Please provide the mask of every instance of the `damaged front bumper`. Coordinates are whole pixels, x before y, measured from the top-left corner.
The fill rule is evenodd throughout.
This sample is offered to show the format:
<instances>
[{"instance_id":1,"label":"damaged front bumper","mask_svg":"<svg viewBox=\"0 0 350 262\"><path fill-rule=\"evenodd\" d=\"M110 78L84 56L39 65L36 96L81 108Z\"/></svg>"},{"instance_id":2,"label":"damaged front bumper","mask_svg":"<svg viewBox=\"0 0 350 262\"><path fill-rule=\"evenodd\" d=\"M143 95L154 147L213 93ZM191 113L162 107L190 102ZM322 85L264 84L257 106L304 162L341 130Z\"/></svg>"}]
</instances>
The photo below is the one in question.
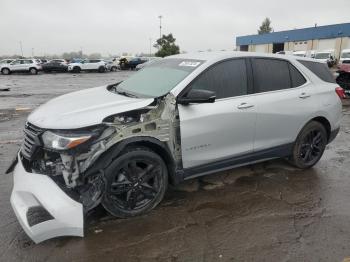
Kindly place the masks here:
<instances>
[{"instance_id":1,"label":"damaged front bumper","mask_svg":"<svg viewBox=\"0 0 350 262\"><path fill-rule=\"evenodd\" d=\"M16 215L22 227L29 237L36 243L55 237L62 236L84 236L84 222L83 205L71 198L63 191L59 187L51 178L46 175L30 173L25 170L22 163L20 155L18 155L18 162L14 170L14 186L11 197L11 204Z\"/></svg>"}]
</instances>

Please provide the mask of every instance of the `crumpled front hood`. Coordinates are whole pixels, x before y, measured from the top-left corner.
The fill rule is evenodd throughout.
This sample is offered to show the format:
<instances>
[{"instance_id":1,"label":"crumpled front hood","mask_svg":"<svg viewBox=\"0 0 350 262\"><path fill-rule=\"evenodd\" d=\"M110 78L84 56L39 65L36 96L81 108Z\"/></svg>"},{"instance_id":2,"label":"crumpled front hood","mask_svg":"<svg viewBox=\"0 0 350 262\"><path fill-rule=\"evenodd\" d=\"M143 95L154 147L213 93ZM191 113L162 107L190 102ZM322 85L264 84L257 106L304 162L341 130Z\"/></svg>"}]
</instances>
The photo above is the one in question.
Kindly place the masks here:
<instances>
[{"instance_id":1,"label":"crumpled front hood","mask_svg":"<svg viewBox=\"0 0 350 262\"><path fill-rule=\"evenodd\" d=\"M44 104L31 113L28 118L29 122L41 128L54 129L72 129L95 125L101 123L104 118L111 115L141 108L147 106L153 102L154 98L133 98L113 93L107 90L106 85L101 87L91 88L63 95L53 99Z\"/></svg>"}]
</instances>

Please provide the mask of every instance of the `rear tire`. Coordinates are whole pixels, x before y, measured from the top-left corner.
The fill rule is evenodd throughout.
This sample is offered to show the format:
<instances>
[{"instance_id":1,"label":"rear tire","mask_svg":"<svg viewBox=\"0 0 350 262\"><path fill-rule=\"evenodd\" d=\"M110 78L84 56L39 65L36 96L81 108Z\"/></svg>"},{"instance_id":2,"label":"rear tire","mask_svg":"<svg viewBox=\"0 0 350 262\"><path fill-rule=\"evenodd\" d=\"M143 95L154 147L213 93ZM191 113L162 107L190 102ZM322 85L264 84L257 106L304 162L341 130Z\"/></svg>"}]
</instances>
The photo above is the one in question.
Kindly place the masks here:
<instances>
[{"instance_id":1,"label":"rear tire","mask_svg":"<svg viewBox=\"0 0 350 262\"><path fill-rule=\"evenodd\" d=\"M11 71L7 68L3 68L1 71L1 72L3 75L7 75L11 74Z\"/></svg>"},{"instance_id":2,"label":"rear tire","mask_svg":"<svg viewBox=\"0 0 350 262\"><path fill-rule=\"evenodd\" d=\"M108 212L117 217L124 218L131 217L147 213L159 204L163 198L168 184L168 173L167 168L163 160L159 155L147 148L143 147L133 147L126 150L118 157L105 169L106 191L102 200L102 204Z\"/></svg>"},{"instance_id":3,"label":"rear tire","mask_svg":"<svg viewBox=\"0 0 350 262\"><path fill-rule=\"evenodd\" d=\"M38 74L38 70L35 68L30 68L29 71L30 74L34 75Z\"/></svg>"},{"instance_id":4,"label":"rear tire","mask_svg":"<svg viewBox=\"0 0 350 262\"><path fill-rule=\"evenodd\" d=\"M315 121L311 121L302 129L297 138L294 144L293 149L292 155L290 161L293 165L299 168L304 169L310 168L316 164L319 161L323 154L327 144L327 132L324 126L320 123Z\"/></svg>"},{"instance_id":5,"label":"rear tire","mask_svg":"<svg viewBox=\"0 0 350 262\"><path fill-rule=\"evenodd\" d=\"M98 68L98 72L101 73L105 72L105 67L101 66Z\"/></svg>"},{"instance_id":6,"label":"rear tire","mask_svg":"<svg viewBox=\"0 0 350 262\"><path fill-rule=\"evenodd\" d=\"M112 72L116 72L117 70L118 69L114 66L112 66L111 69Z\"/></svg>"}]
</instances>

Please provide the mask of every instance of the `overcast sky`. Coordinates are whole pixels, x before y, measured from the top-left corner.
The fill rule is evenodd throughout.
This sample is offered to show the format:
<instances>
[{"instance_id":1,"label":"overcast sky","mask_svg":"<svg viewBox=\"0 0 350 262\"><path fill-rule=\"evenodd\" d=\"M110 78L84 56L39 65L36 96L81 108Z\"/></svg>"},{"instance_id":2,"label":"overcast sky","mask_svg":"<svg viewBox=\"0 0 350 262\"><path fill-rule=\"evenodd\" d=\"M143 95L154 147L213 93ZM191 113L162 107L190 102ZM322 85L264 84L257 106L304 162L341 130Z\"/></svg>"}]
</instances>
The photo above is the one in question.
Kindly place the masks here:
<instances>
[{"instance_id":1,"label":"overcast sky","mask_svg":"<svg viewBox=\"0 0 350 262\"><path fill-rule=\"evenodd\" d=\"M270 17L275 31L314 26L314 23L322 25L350 22L350 0L338 0L334 2L327 0L295 0L291 1L273 0L248 0L244 1L220 0L87 0L0 0L0 55L20 54L20 41L22 41L24 56L30 56L34 47L34 55L59 54L66 51L79 51L81 47L84 53L100 52L104 55L126 52L132 53L149 52L149 38L156 39L159 35L159 15L163 15L162 21L164 34L173 33L181 50L187 52L210 49L215 50L232 50L235 44L235 36L254 34L265 17Z\"/></svg>"}]
</instances>

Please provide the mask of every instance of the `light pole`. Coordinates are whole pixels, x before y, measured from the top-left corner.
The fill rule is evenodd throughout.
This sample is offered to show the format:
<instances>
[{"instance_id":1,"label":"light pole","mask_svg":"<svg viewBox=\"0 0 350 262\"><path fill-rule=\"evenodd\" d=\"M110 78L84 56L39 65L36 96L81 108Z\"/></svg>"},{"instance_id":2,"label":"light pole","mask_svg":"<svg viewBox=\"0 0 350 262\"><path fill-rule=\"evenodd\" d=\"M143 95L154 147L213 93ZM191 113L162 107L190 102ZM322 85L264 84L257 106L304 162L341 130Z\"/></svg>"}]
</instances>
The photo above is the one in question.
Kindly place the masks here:
<instances>
[{"instance_id":1,"label":"light pole","mask_svg":"<svg viewBox=\"0 0 350 262\"><path fill-rule=\"evenodd\" d=\"M23 58L23 50L22 45L22 41L19 42L21 51L21 55Z\"/></svg>"},{"instance_id":2,"label":"light pole","mask_svg":"<svg viewBox=\"0 0 350 262\"><path fill-rule=\"evenodd\" d=\"M32 56L34 59L34 48L32 48Z\"/></svg>"},{"instance_id":3,"label":"light pole","mask_svg":"<svg viewBox=\"0 0 350 262\"><path fill-rule=\"evenodd\" d=\"M162 38L162 26L161 21L163 17L161 14L159 17L158 15L159 21L160 19L160 24L159 29L160 27L160 38Z\"/></svg>"}]
</instances>

